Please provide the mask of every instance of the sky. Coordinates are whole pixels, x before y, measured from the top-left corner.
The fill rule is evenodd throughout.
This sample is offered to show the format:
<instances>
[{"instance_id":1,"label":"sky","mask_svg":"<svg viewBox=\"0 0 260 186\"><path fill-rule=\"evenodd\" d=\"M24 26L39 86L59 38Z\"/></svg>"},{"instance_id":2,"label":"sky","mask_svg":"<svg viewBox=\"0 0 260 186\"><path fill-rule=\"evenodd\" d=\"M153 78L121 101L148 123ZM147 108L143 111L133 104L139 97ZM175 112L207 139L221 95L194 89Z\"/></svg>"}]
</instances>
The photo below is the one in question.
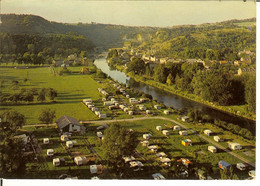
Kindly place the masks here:
<instances>
[{"instance_id":1,"label":"sky","mask_svg":"<svg viewBox=\"0 0 260 186\"><path fill-rule=\"evenodd\" d=\"M2 0L2 13L32 14L41 16L50 21L69 23L79 23L77 22L88 23L93 22L111 24L118 24L132 26L149 26L166 27L175 25L190 24L212 23L232 19L242 19L256 17L256 3L252 0L247 0L247 2L243 2L242 0L231 1L223 0L220 3L218 0L208 1L203 0L191 1L184 0L174 1L147 1L149 0L141 1L105 1L73 0Z\"/></svg>"}]
</instances>

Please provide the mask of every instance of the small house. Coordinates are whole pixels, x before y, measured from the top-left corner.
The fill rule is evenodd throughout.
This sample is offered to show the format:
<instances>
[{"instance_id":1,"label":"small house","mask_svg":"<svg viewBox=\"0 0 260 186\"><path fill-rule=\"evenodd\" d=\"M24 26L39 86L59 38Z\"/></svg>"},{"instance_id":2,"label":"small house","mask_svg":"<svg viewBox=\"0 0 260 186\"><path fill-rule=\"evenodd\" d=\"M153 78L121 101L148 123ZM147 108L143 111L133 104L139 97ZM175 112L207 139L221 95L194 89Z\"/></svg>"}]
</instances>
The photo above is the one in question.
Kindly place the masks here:
<instances>
[{"instance_id":1,"label":"small house","mask_svg":"<svg viewBox=\"0 0 260 186\"><path fill-rule=\"evenodd\" d=\"M91 174L101 174L103 170L103 166L101 165L90 165L90 170Z\"/></svg>"},{"instance_id":2,"label":"small house","mask_svg":"<svg viewBox=\"0 0 260 186\"><path fill-rule=\"evenodd\" d=\"M154 105L154 108L158 110L162 109L160 108L162 107L158 105Z\"/></svg>"},{"instance_id":3,"label":"small house","mask_svg":"<svg viewBox=\"0 0 260 186\"><path fill-rule=\"evenodd\" d=\"M177 160L177 162L180 162L187 167L190 167L188 166L192 164L192 163L189 159L185 158L180 158L182 159Z\"/></svg>"},{"instance_id":4,"label":"small house","mask_svg":"<svg viewBox=\"0 0 260 186\"><path fill-rule=\"evenodd\" d=\"M141 163L143 162L137 161L133 161L129 162L130 166L130 167L134 169L134 171L138 171L143 169L142 168L144 165Z\"/></svg>"},{"instance_id":5,"label":"small house","mask_svg":"<svg viewBox=\"0 0 260 186\"><path fill-rule=\"evenodd\" d=\"M54 150L52 149L47 149L47 156L51 157L52 156L54 155Z\"/></svg>"},{"instance_id":6,"label":"small house","mask_svg":"<svg viewBox=\"0 0 260 186\"><path fill-rule=\"evenodd\" d=\"M96 128L98 130L105 129L109 127L107 124L103 124L105 125L102 125Z\"/></svg>"},{"instance_id":7,"label":"small house","mask_svg":"<svg viewBox=\"0 0 260 186\"><path fill-rule=\"evenodd\" d=\"M148 149L152 151L153 152L157 152L158 148L156 145L150 145L152 146L148 146Z\"/></svg>"},{"instance_id":8,"label":"small house","mask_svg":"<svg viewBox=\"0 0 260 186\"><path fill-rule=\"evenodd\" d=\"M170 111L168 110L164 110L164 114L167 115L171 114L170 113Z\"/></svg>"},{"instance_id":9,"label":"small house","mask_svg":"<svg viewBox=\"0 0 260 186\"><path fill-rule=\"evenodd\" d=\"M176 124L173 128L173 130L178 131L182 128L181 127L177 125Z\"/></svg>"},{"instance_id":10,"label":"small house","mask_svg":"<svg viewBox=\"0 0 260 186\"><path fill-rule=\"evenodd\" d=\"M241 163L237 163L236 165L237 169L241 170L242 171L246 169L246 168L245 164Z\"/></svg>"},{"instance_id":11,"label":"small house","mask_svg":"<svg viewBox=\"0 0 260 186\"><path fill-rule=\"evenodd\" d=\"M73 146L73 142L72 141L68 141L67 140L66 145L68 148L72 148Z\"/></svg>"},{"instance_id":12,"label":"small house","mask_svg":"<svg viewBox=\"0 0 260 186\"><path fill-rule=\"evenodd\" d=\"M96 112L94 111L98 111L98 108L94 107L93 108L92 106L91 111Z\"/></svg>"},{"instance_id":13,"label":"small house","mask_svg":"<svg viewBox=\"0 0 260 186\"><path fill-rule=\"evenodd\" d=\"M99 111L95 111L95 115L97 115L97 116L101 114L101 112Z\"/></svg>"},{"instance_id":14,"label":"small house","mask_svg":"<svg viewBox=\"0 0 260 186\"><path fill-rule=\"evenodd\" d=\"M74 118L68 116L64 116L60 118L56 121L56 123L58 127L61 132L78 132L82 134L84 134L86 129L86 127L81 124Z\"/></svg>"},{"instance_id":15,"label":"small house","mask_svg":"<svg viewBox=\"0 0 260 186\"><path fill-rule=\"evenodd\" d=\"M184 146L192 146L192 141L189 139L185 139L183 140L182 140L181 144Z\"/></svg>"},{"instance_id":16,"label":"small house","mask_svg":"<svg viewBox=\"0 0 260 186\"><path fill-rule=\"evenodd\" d=\"M187 136L188 134L188 132L186 131L179 131L179 134L182 136Z\"/></svg>"},{"instance_id":17,"label":"small house","mask_svg":"<svg viewBox=\"0 0 260 186\"><path fill-rule=\"evenodd\" d=\"M238 150L242 149L242 145L238 143L229 142L228 145L228 147L232 150Z\"/></svg>"},{"instance_id":18,"label":"small house","mask_svg":"<svg viewBox=\"0 0 260 186\"><path fill-rule=\"evenodd\" d=\"M92 103L92 99L83 99L83 103Z\"/></svg>"},{"instance_id":19,"label":"small house","mask_svg":"<svg viewBox=\"0 0 260 186\"><path fill-rule=\"evenodd\" d=\"M113 102L111 101L106 101L102 104L105 106L108 106L113 105Z\"/></svg>"},{"instance_id":20,"label":"small house","mask_svg":"<svg viewBox=\"0 0 260 186\"><path fill-rule=\"evenodd\" d=\"M161 157L160 160L164 165L166 165L170 166L171 162L171 160L169 158L165 157Z\"/></svg>"},{"instance_id":21,"label":"small house","mask_svg":"<svg viewBox=\"0 0 260 186\"><path fill-rule=\"evenodd\" d=\"M99 114L98 116L99 118L103 118L103 119L107 117L107 115L105 114Z\"/></svg>"},{"instance_id":22,"label":"small house","mask_svg":"<svg viewBox=\"0 0 260 186\"><path fill-rule=\"evenodd\" d=\"M218 136L214 136L214 141L219 142L224 141Z\"/></svg>"},{"instance_id":23,"label":"small house","mask_svg":"<svg viewBox=\"0 0 260 186\"><path fill-rule=\"evenodd\" d=\"M151 114L151 111L150 110L146 110L146 114Z\"/></svg>"},{"instance_id":24,"label":"small house","mask_svg":"<svg viewBox=\"0 0 260 186\"><path fill-rule=\"evenodd\" d=\"M189 121L189 117L188 116L185 116L181 117L181 120L184 122L188 122Z\"/></svg>"},{"instance_id":25,"label":"small house","mask_svg":"<svg viewBox=\"0 0 260 186\"><path fill-rule=\"evenodd\" d=\"M143 146L148 146L149 145L149 141L143 141L141 142Z\"/></svg>"},{"instance_id":26,"label":"small house","mask_svg":"<svg viewBox=\"0 0 260 186\"><path fill-rule=\"evenodd\" d=\"M74 159L75 164L79 166L79 165L83 165L87 163L88 162L86 157L80 156L76 156Z\"/></svg>"},{"instance_id":27,"label":"small house","mask_svg":"<svg viewBox=\"0 0 260 186\"><path fill-rule=\"evenodd\" d=\"M228 163L222 160L218 162L218 164L219 168L224 169L230 169L231 167L232 166Z\"/></svg>"},{"instance_id":28,"label":"small house","mask_svg":"<svg viewBox=\"0 0 260 186\"><path fill-rule=\"evenodd\" d=\"M153 135L149 134L143 134L143 138L146 139L151 139L149 138Z\"/></svg>"},{"instance_id":29,"label":"small house","mask_svg":"<svg viewBox=\"0 0 260 186\"><path fill-rule=\"evenodd\" d=\"M49 138L44 138L43 140L43 144L49 144Z\"/></svg>"},{"instance_id":30,"label":"small house","mask_svg":"<svg viewBox=\"0 0 260 186\"><path fill-rule=\"evenodd\" d=\"M54 167L59 166L65 166L65 159L63 158L56 158L54 159L53 160L53 166L56 166Z\"/></svg>"},{"instance_id":31,"label":"small house","mask_svg":"<svg viewBox=\"0 0 260 186\"><path fill-rule=\"evenodd\" d=\"M161 157L166 157L167 156L164 152L160 152L156 154L156 156Z\"/></svg>"},{"instance_id":32,"label":"small house","mask_svg":"<svg viewBox=\"0 0 260 186\"><path fill-rule=\"evenodd\" d=\"M156 130L161 131L162 129L162 127L160 126L156 126Z\"/></svg>"},{"instance_id":33,"label":"small house","mask_svg":"<svg viewBox=\"0 0 260 186\"><path fill-rule=\"evenodd\" d=\"M160 173L154 173L156 174L152 174L152 176L154 179L155 180L165 180L165 177Z\"/></svg>"},{"instance_id":34,"label":"small house","mask_svg":"<svg viewBox=\"0 0 260 186\"><path fill-rule=\"evenodd\" d=\"M129 98L130 105L131 104L138 104L138 100L134 98Z\"/></svg>"},{"instance_id":35,"label":"small house","mask_svg":"<svg viewBox=\"0 0 260 186\"><path fill-rule=\"evenodd\" d=\"M134 115L134 112L132 111L128 111L129 116L130 115Z\"/></svg>"},{"instance_id":36,"label":"small house","mask_svg":"<svg viewBox=\"0 0 260 186\"><path fill-rule=\"evenodd\" d=\"M248 172L248 175L253 178L257 177L256 176L255 170L252 170Z\"/></svg>"},{"instance_id":37,"label":"small house","mask_svg":"<svg viewBox=\"0 0 260 186\"><path fill-rule=\"evenodd\" d=\"M135 159L133 156L129 157L127 156L128 157L123 157L123 159L125 162L126 163L136 160Z\"/></svg>"},{"instance_id":38,"label":"small house","mask_svg":"<svg viewBox=\"0 0 260 186\"><path fill-rule=\"evenodd\" d=\"M208 151L213 152L211 153L216 153L217 152L217 148L213 146L208 146Z\"/></svg>"},{"instance_id":39,"label":"small house","mask_svg":"<svg viewBox=\"0 0 260 186\"><path fill-rule=\"evenodd\" d=\"M69 139L68 135L64 134L65 135L61 135L61 139L60 137L61 141L65 142L63 141L68 141Z\"/></svg>"},{"instance_id":40,"label":"small house","mask_svg":"<svg viewBox=\"0 0 260 186\"><path fill-rule=\"evenodd\" d=\"M140 105L139 108L139 110L143 111L147 109L146 108L144 105Z\"/></svg>"},{"instance_id":41,"label":"small house","mask_svg":"<svg viewBox=\"0 0 260 186\"><path fill-rule=\"evenodd\" d=\"M91 109L95 106L93 104L89 104L86 106L90 109Z\"/></svg>"},{"instance_id":42,"label":"small house","mask_svg":"<svg viewBox=\"0 0 260 186\"><path fill-rule=\"evenodd\" d=\"M162 133L163 135L168 136L169 135L169 131L167 130L163 130Z\"/></svg>"},{"instance_id":43,"label":"small house","mask_svg":"<svg viewBox=\"0 0 260 186\"><path fill-rule=\"evenodd\" d=\"M102 132L97 132L97 137L101 139L102 139L104 135L103 134Z\"/></svg>"},{"instance_id":44,"label":"small house","mask_svg":"<svg viewBox=\"0 0 260 186\"><path fill-rule=\"evenodd\" d=\"M210 136L214 133L212 131L207 129L208 130L204 130L204 134L208 135L209 136Z\"/></svg>"}]
</instances>

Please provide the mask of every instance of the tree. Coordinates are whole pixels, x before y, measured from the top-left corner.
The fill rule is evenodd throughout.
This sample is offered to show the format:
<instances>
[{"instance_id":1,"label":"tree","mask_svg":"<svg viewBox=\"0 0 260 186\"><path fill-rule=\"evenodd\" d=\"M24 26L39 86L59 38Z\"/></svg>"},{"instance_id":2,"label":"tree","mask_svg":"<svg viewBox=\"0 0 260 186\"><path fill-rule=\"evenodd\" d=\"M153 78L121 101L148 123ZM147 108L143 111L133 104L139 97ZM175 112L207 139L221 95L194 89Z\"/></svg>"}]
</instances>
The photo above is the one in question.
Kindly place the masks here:
<instances>
[{"instance_id":1,"label":"tree","mask_svg":"<svg viewBox=\"0 0 260 186\"><path fill-rule=\"evenodd\" d=\"M255 113L256 111L256 77L254 76L250 76L247 82L246 81L245 92L245 97L246 101L248 104L248 110Z\"/></svg>"},{"instance_id":2,"label":"tree","mask_svg":"<svg viewBox=\"0 0 260 186\"><path fill-rule=\"evenodd\" d=\"M42 91L40 91L38 96L37 99L37 100L42 102L46 100L45 93L46 95L46 91L43 87L43 89L40 90Z\"/></svg>"},{"instance_id":3,"label":"tree","mask_svg":"<svg viewBox=\"0 0 260 186\"><path fill-rule=\"evenodd\" d=\"M121 173L124 172L124 166L125 164L122 158L124 156L129 156L133 154L138 142L135 132L131 132L117 124L111 124L109 128L105 130L104 137L103 148L105 151L105 158L107 161L109 166L111 166L117 173Z\"/></svg>"},{"instance_id":4,"label":"tree","mask_svg":"<svg viewBox=\"0 0 260 186\"><path fill-rule=\"evenodd\" d=\"M54 100L55 97L57 97L57 93L53 88L49 88L48 90L47 88L46 95L46 96L50 98L50 100Z\"/></svg>"},{"instance_id":5,"label":"tree","mask_svg":"<svg viewBox=\"0 0 260 186\"><path fill-rule=\"evenodd\" d=\"M172 77L171 73L170 73L167 78L166 82L168 85L172 85L173 81L174 83L174 78Z\"/></svg>"},{"instance_id":6,"label":"tree","mask_svg":"<svg viewBox=\"0 0 260 186\"><path fill-rule=\"evenodd\" d=\"M141 75L145 73L145 68L146 70L145 65L145 63L142 59L138 58L134 58L130 63L127 69L128 73L129 72L133 71L136 75L137 74Z\"/></svg>"},{"instance_id":7,"label":"tree","mask_svg":"<svg viewBox=\"0 0 260 186\"><path fill-rule=\"evenodd\" d=\"M1 117L1 129L12 132L12 133L16 131L16 130L20 128L25 124L25 120L24 115L21 114L16 111L6 111L2 113L0 119Z\"/></svg>"},{"instance_id":8,"label":"tree","mask_svg":"<svg viewBox=\"0 0 260 186\"><path fill-rule=\"evenodd\" d=\"M44 123L52 123L54 118L56 117L56 113L55 111L51 111L51 110L47 108L48 109L43 109L41 113L38 118L38 120Z\"/></svg>"},{"instance_id":9,"label":"tree","mask_svg":"<svg viewBox=\"0 0 260 186\"><path fill-rule=\"evenodd\" d=\"M0 177L8 178L9 177L16 177L14 176L23 174L26 167L25 164L25 159L23 155L23 151L24 145L23 141L20 140L14 137L17 133L17 129L21 128L25 123L25 121L24 116L16 111L7 111L1 114L0 131Z\"/></svg>"}]
</instances>

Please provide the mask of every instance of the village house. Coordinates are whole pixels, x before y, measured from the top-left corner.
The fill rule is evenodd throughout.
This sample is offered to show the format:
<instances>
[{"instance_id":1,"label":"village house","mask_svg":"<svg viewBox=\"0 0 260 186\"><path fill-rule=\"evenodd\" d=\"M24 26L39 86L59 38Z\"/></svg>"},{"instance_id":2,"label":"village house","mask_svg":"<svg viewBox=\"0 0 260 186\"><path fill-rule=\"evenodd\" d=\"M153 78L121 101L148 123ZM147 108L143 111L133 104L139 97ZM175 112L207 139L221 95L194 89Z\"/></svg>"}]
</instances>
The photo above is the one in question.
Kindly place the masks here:
<instances>
[{"instance_id":1,"label":"village house","mask_svg":"<svg viewBox=\"0 0 260 186\"><path fill-rule=\"evenodd\" d=\"M101 174L103 171L103 166L101 165L90 165L90 170L91 174Z\"/></svg>"},{"instance_id":2,"label":"village house","mask_svg":"<svg viewBox=\"0 0 260 186\"><path fill-rule=\"evenodd\" d=\"M219 137L219 136L215 136L213 137L214 141L219 142L223 141L224 140Z\"/></svg>"},{"instance_id":3,"label":"village house","mask_svg":"<svg viewBox=\"0 0 260 186\"><path fill-rule=\"evenodd\" d=\"M238 143L230 142L229 141L228 146L231 150L238 150L242 149L242 145Z\"/></svg>"},{"instance_id":4,"label":"village house","mask_svg":"<svg viewBox=\"0 0 260 186\"><path fill-rule=\"evenodd\" d=\"M162 129L162 127L160 126L156 126L156 130L161 131Z\"/></svg>"},{"instance_id":5,"label":"village house","mask_svg":"<svg viewBox=\"0 0 260 186\"><path fill-rule=\"evenodd\" d=\"M65 142L63 141L68 141L69 139L68 135L64 134L63 135L62 134L60 138L61 140L62 141Z\"/></svg>"},{"instance_id":6,"label":"village house","mask_svg":"<svg viewBox=\"0 0 260 186\"><path fill-rule=\"evenodd\" d=\"M222 160L218 162L218 165L220 169L230 169L232 166L228 163Z\"/></svg>"},{"instance_id":7,"label":"village house","mask_svg":"<svg viewBox=\"0 0 260 186\"><path fill-rule=\"evenodd\" d=\"M47 149L47 156L52 157L54 154L54 150L52 149Z\"/></svg>"},{"instance_id":8,"label":"village house","mask_svg":"<svg viewBox=\"0 0 260 186\"><path fill-rule=\"evenodd\" d=\"M167 130L163 130L162 133L163 135L168 136L169 135L169 131Z\"/></svg>"},{"instance_id":9,"label":"village house","mask_svg":"<svg viewBox=\"0 0 260 186\"><path fill-rule=\"evenodd\" d=\"M204 129L204 134L208 135L209 136L213 135L214 133L210 130L206 129L205 131Z\"/></svg>"},{"instance_id":10,"label":"village house","mask_svg":"<svg viewBox=\"0 0 260 186\"><path fill-rule=\"evenodd\" d=\"M58 166L65 166L65 159L63 158L57 158L53 159L53 166L57 167Z\"/></svg>"},{"instance_id":11,"label":"village house","mask_svg":"<svg viewBox=\"0 0 260 186\"><path fill-rule=\"evenodd\" d=\"M192 141L189 139L185 139L183 140L182 140L181 144L184 146L192 146Z\"/></svg>"},{"instance_id":12,"label":"village house","mask_svg":"<svg viewBox=\"0 0 260 186\"><path fill-rule=\"evenodd\" d=\"M188 116L185 116L181 117L181 120L184 122L188 122L189 121L189 117Z\"/></svg>"},{"instance_id":13,"label":"village house","mask_svg":"<svg viewBox=\"0 0 260 186\"><path fill-rule=\"evenodd\" d=\"M211 153L216 153L217 152L217 148L213 146L208 146L208 151L213 152Z\"/></svg>"},{"instance_id":14,"label":"village house","mask_svg":"<svg viewBox=\"0 0 260 186\"><path fill-rule=\"evenodd\" d=\"M186 131L179 131L179 135L184 136L188 135L188 132Z\"/></svg>"},{"instance_id":15,"label":"village house","mask_svg":"<svg viewBox=\"0 0 260 186\"><path fill-rule=\"evenodd\" d=\"M181 127L177 125L176 124L173 128L173 130L178 131L182 128Z\"/></svg>"},{"instance_id":16,"label":"village house","mask_svg":"<svg viewBox=\"0 0 260 186\"><path fill-rule=\"evenodd\" d=\"M78 132L82 134L84 134L86 129L86 127L81 124L74 118L68 116L64 116L60 118L56 121L56 123L59 129L62 133L65 132Z\"/></svg>"}]
</instances>

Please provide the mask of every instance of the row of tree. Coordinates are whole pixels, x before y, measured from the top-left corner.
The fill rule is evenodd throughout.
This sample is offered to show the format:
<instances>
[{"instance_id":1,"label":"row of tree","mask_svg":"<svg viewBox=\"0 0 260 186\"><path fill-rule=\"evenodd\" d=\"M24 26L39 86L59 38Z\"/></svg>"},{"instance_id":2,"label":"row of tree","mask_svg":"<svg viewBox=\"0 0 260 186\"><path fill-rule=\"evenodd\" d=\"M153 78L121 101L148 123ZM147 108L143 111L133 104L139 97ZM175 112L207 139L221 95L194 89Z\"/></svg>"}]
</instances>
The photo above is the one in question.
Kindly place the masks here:
<instances>
[{"instance_id":1,"label":"row of tree","mask_svg":"<svg viewBox=\"0 0 260 186\"><path fill-rule=\"evenodd\" d=\"M44 102L48 97L52 102L57 96L57 91L52 88L42 88L42 89L38 91L38 90L33 88L31 89L27 89L23 88L17 93L1 93L0 98L0 103L3 104L15 104L25 102L27 103L34 102L35 98L37 101Z\"/></svg>"}]
</instances>

